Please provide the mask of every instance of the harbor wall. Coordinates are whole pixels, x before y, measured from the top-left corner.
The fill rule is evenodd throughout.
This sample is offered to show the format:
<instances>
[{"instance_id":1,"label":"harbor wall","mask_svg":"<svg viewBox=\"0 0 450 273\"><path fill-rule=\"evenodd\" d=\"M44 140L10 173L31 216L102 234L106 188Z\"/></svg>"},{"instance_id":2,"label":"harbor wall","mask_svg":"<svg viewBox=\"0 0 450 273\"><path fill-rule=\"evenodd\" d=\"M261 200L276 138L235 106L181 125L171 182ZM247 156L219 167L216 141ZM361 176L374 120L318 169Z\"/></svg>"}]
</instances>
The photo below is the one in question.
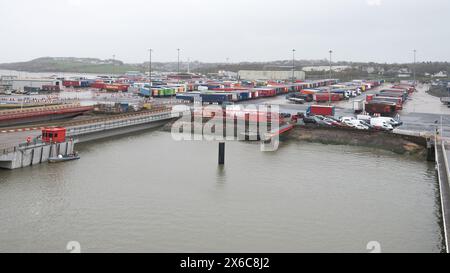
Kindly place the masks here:
<instances>
[{"instance_id":1,"label":"harbor wall","mask_svg":"<svg viewBox=\"0 0 450 273\"><path fill-rule=\"evenodd\" d=\"M65 143L50 144L42 143L18 148L14 151L0 156L0 168L9 169L14 169L27 167L43 163L48 162L49 157L56 156L60 154L64 156L71 154L73 152L75 143L74 141L63 142Z\"/></svg>"},{"instance_id":2,"label":"harbor wall","mask_svg":"<svg viewBox=\"0 0 450 273\"><path fill-rule=\"evenodd\" d=\"M427 154L427 138L420 136L406 135L380 131L372 131L349 129L343 128L308 126L297 126L290 132L286 136L287 139L313 142L325 144L334 144L371 147L391 151L400 154L408 154L426 158Z\"/></svg>"}]
</instances>

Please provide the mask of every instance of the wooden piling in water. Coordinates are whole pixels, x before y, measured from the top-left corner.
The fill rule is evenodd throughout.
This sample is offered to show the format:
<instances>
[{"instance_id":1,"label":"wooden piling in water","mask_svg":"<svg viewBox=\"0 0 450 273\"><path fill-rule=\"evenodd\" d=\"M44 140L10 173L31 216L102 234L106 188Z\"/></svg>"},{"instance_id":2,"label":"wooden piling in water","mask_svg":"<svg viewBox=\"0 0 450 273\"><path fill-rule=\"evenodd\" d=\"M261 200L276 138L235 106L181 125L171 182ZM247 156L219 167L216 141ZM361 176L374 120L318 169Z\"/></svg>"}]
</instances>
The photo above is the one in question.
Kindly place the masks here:
<instances>
[{"instance_id":1,"label":"wooden piling in water","mask_svg":"<svg viewBox=\"0 0 450 273\"><path fill-rule=\"evenodd\" d=\"M224 165L225 163L225 144L224 142L220 142L219 145L219 165Z\"/></svg>"}]
</instances>

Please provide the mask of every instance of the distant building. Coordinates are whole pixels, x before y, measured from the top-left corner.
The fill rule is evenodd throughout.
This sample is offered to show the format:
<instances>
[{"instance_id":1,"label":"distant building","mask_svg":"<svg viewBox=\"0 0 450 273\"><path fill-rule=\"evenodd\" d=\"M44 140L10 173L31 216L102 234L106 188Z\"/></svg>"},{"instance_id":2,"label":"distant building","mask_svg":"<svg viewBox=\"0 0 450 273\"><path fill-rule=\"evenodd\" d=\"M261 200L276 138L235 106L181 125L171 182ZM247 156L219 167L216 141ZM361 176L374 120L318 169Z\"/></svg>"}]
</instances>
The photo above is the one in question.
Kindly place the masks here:
<instances>
[{"instance_id":1,"label":"distant building","mask_svg":"<svg viewBox=\"0 0 450 273\"><path fill-rule=\"evenodd\" d=\"M59 86L61 87L62 85L61 81L56 79L14 79L12 80L11 81L12 85L12 89L18 91L24 91L25 87L31 87L43 89L41 88L46 85Z\"/></svg>"},{"instance_id":2,"label":"distant building","mask_svg":"<svg viewBox=\"0 0 450 273\"><path fill-rule=\"evenodd\" d=\"M448 74L447 76L447 72L443 71L440 71L440 72L433 75L431 76L434 78L447 78Z\"/></svg>"},{"instance_id":3,"label":"distant building","mask_svg":"<svg viewBox=\"0 0 450 273\"><path fill-rule=\"evenodd\" d=\"M292 71L267 71L245 70L241 70L240 72L239 70L239 75L240 79L245 80L288 80L292 79L293 73ZM294 76L296 80L305 80L306 76L305 72L303 71L294 71Z\"/></svg>"},{"instance_id":4,"label":"distant building","mask_svg":"<svg viewBox=\"0 0 450 273\"><path fill-rule=\"evenodd\" d=\"M0 91L4 91L11 90L12 88L12 81L18 77L16 76L0 76Z\"/></svg>"},{"instance_id":5,"label":"distant building","mask_svg":"<svg viewBox=\"0 0 450 273\"><path fill-rule=\"evenodd\" d=\"M310 66L308 67L303 67L303 69L302 70L306 72L319 72L328 71L330 70L330 66ZM332 66L332 71L337 72L341 72L345 70L351 69L351 66Z\"/></svg>"}]
</instances>

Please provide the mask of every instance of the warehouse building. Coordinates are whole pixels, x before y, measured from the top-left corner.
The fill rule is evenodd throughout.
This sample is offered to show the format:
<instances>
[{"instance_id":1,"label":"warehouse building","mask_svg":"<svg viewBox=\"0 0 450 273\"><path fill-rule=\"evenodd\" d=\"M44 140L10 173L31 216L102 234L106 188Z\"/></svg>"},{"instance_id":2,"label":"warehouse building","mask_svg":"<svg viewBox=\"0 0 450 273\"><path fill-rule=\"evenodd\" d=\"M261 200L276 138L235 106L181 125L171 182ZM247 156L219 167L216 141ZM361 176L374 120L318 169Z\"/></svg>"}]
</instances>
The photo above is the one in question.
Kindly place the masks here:
<instances>
[{"instance_id":1,"label":"warehouse building","mask_svg":"<svg viewBox=\"0 0 450 273\"><path fill-rule=\"evenodd\" d=\"M43 86L57 86L61 87L62 85L60 80L54 79L14 79L11 81L12 85L12 89L16 91L24 91L25 87L35 88L42 89Z\"/></svg>"},{"instance_id":2,"label":"warehouse building","mask_svg":"<svg viewBox=\"0 0 450 273\"><path fill-rule=\"evenodd\" d=\"M292 80L293 73L291 69L291 71L265 71L245 70L241 70L240 72L239 70L239 75L240 79L245 80ZM295 80L305 80L306 75L304 71L294 71L294 74Z\"/></svg>"}]
</instances>

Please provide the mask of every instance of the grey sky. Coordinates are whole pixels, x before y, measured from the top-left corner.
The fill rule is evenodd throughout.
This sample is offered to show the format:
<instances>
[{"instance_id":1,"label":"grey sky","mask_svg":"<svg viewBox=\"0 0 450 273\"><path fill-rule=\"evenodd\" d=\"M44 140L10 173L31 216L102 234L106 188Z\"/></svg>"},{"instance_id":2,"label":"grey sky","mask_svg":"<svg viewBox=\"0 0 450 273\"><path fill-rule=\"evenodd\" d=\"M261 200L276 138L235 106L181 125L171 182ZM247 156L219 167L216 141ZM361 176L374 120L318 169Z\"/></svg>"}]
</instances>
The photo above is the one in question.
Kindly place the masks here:
<instances>
[{"instance_id":1,"label":"grey sky","mask_svg":"<svg viewBox=\"0 0 450 273\"><path fill-rule=\"evenodd\" d=\"M412 58L412 49L418 49L418 60L450 60L450 1L445 0L210 0L0 0L0 62L24 61L43 56L63 56L109 58L114 54L120 59L129 62L142 62L148 59L147 48L154 48L154 61L177 61L176 48L182 48L182 60L188 59L211 62L216 61L258 61L290 59L292 48L297 48L297 59L319 59L328 58L328 49L333 48L336 60L391 62L410 62Z\"/></svg>"}]
</instances>

